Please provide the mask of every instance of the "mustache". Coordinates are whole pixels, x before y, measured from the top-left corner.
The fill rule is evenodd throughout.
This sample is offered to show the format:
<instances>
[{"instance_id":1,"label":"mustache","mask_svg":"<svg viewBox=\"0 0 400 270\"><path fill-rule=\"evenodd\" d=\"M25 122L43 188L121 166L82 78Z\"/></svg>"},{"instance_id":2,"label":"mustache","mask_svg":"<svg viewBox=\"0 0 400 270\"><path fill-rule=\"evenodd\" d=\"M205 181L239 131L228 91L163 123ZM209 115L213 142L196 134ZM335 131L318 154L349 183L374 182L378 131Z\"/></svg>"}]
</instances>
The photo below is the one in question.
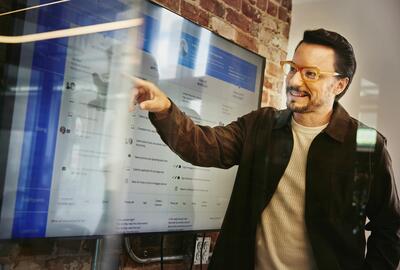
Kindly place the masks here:
<instances>
[{"instance_id":1,"label":"mustache","mask_svg":"<svg viewBox=\"0 0 400 270\"><path fill-rule=\"evenodd\" d=\"M288 93L290 91L299 91L301 90L297 87L291 86L287 86L286 89L286 93Z\"/></svg>"},{"instance_id":2,"label":"mustache","mask_svg":"<svg viewBox=\"0 0 400 270\"><path fill-rule=\"evenodd\" d=\"M291 86L287 86L286 89L286 93L291 92L289 91L294 91L306 93L307 95L311 95L312 94L308 91L301 90L299 87Z\"/></svg>"}]
</instances>

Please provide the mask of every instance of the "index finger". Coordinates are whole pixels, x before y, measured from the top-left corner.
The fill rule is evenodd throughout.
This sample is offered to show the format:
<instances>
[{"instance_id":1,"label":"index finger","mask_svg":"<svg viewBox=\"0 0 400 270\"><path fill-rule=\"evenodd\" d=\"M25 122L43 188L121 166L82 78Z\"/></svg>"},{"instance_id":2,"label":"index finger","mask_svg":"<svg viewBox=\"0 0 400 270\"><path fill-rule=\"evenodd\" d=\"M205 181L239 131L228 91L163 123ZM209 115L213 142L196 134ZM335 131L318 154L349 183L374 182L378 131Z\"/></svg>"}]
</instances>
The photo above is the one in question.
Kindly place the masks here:
<instances>
[{"instance_id":1,"label":"index finger","mask_svg":"<svg viewBox=\"0 0 400 270\"><path fill-rule=\"evenodd\" d=\"M136 87L144 86L148 86L149 84L149 82L145 80L139 78L126 73L122 72L122 75L129 79L133 81Z\"/></svg>"}]
</instances>

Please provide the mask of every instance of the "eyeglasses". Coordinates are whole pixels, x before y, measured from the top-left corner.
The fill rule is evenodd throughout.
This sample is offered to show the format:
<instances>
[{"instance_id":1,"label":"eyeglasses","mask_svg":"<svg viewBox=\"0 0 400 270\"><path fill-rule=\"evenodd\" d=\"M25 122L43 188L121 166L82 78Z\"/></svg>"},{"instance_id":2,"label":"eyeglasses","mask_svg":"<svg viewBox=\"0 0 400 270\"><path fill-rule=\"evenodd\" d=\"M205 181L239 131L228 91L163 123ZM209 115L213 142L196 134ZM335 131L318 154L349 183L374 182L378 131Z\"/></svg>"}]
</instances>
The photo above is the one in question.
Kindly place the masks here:
<instances>
[{"instance_id":1,"label":"eyeglasses","mask_svg":"<svg viewBox=\"0 0 400 270\"><path fill-rule=\"evenodd\" d=\"M319 80L321 74L325 74L335 76L337 76L342 75L336 72L334 72L320 71L318 67L299 67L292 61L282 61L280 62L283 72L288 76L293 76L296 72L300 72L301 76L304 81L315 81Z\"/></svg>"}]
</instances>

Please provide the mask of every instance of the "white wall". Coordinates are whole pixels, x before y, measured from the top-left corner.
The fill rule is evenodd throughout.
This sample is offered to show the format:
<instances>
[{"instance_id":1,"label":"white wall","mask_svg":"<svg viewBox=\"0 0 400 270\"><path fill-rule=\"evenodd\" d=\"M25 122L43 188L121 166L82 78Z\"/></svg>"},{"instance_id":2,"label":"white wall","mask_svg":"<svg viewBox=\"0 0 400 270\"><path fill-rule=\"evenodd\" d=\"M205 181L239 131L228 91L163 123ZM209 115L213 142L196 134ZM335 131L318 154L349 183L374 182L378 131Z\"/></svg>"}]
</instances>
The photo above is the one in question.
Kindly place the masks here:
<instances>
[{"instance_id":1,"label":"white wall","mask_svg":"<svg viewBox=\"0 0 400 270\"><path fill-rule=\"evenodd\" d=\"M323 0L293 0L292 21L289 40L289 50L288 58L292 57L295 46L301 40L304 30L309 29L323 28L335 31L346 37L354 47L358 68L352 84L341 102L352 116L359 119L368 124L376 127L388 140L388 147L392 158L397 184L400 189L400 59L399 55L400 47L400 0L337 0L333 1Z\"/></svg>"}]
</instances>

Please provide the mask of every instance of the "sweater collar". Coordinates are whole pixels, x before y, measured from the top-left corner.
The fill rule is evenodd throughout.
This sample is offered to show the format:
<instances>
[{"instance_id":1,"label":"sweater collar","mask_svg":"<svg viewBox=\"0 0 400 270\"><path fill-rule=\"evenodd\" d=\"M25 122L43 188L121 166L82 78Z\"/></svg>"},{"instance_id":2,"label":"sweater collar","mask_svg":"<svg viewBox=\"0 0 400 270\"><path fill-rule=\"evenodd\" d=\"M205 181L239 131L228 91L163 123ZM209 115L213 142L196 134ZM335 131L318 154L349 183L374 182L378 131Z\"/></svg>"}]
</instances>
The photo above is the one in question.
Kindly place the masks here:
<instances>
[{"instance_id":1,"label":"sweater collar","mask_svg":"<svg viewBox=\"0 0 400 270\"><path fill-rule=\"evenodd\" d=\"M350 117L346 110L338 102L334 102L333 111L330 121L328 125L324 130L325 133L334 139L340 142L343 142L349 126ZM292 112L286 108L285 110L281 110L277 112L275 119L273 128L276 129L282 128L285 126L291 127L291 122Z\"/></svg>"}]
</instances>

